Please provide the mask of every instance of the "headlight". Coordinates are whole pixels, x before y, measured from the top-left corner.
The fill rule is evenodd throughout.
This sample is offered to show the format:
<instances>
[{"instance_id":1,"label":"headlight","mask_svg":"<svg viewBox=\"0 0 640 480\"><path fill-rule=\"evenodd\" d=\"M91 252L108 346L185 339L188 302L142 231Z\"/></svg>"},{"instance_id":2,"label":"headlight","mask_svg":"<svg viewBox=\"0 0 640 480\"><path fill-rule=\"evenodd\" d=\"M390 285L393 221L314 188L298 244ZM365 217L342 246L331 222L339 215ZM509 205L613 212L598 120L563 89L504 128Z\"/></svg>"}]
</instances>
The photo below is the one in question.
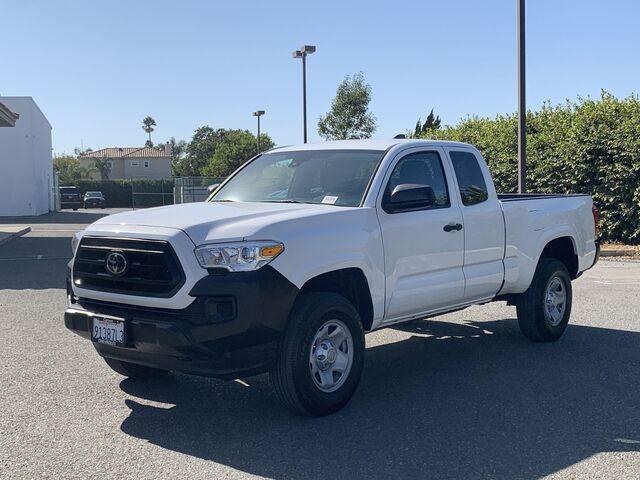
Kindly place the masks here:
<instances>
[{"instance_id":1,"label":"headlight","mask_svg":"<svg viewBox=\"0 0 640 480\"><path fill-rule=\"evenodd\" d=\"M80 232L76 232L72 237L71 241L72 255L75 255L78 246L82 237L82 233Z\"/></svg>"},{"instance_id":2,"label":"headlight","mask_svg":"<svg viewBox=\"0 0 640 480\"><path fill-rule=\"evenodd\" d=\"M199 246L195 250L195 254L198 261L203 268L225 268L231 271L247 271L256 270L267 264L284 251L284 244L273 241L256 241L254 242L240 242L224 244L212 244Z\"/></svg>"}]
</instances>

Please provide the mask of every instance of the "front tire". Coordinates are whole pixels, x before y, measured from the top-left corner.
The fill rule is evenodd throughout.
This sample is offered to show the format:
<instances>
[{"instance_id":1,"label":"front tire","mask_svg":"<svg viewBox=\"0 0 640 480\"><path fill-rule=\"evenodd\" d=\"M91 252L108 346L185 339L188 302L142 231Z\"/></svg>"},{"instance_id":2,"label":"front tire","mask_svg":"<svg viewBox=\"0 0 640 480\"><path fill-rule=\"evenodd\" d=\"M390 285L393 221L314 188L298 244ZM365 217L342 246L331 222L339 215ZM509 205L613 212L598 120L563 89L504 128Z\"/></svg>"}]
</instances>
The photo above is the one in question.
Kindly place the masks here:
<instances>
[{"instance_id":1,"label":"front tire","mask_svg":"<svg viewBox=\"0 0 640 480\"><path fill-rule=\"evenodd\" d=\"M165 377L168 373L168 371L127 362L108 358L103 358L108 366L117 373L126 377L134 379L150 380Z\"/></svg>"},{"instance_id":2,"label":"front tire","mask_svg":"<svg viewBox=\"0 0 640 480\"><path fill-rule=\"evenodd\" d=\"M519 296L516 304L518 321L521 332L530 340L536 342L550 342L559 339L565 331L569 321L572 303L572 289L570 276L564 263L552 258L541 258L529 289Z\"/></svg>"},{"instance_id":3,"label":"front tire","mask_svg":"<svg viewBox=\"0 0 640 480\"><path fill-rule=\"evenodd\" d=\"M271 373L272 381L279 398L288 407L304 415L321 416L333 413L344 407L354 394L359 382L364 364L365 341L360 316L352 304L342 296L332 293L313 292L303 294L298 298L289 319L289 324L283 339L277 365Z\"/></svg>"}]
</instances>

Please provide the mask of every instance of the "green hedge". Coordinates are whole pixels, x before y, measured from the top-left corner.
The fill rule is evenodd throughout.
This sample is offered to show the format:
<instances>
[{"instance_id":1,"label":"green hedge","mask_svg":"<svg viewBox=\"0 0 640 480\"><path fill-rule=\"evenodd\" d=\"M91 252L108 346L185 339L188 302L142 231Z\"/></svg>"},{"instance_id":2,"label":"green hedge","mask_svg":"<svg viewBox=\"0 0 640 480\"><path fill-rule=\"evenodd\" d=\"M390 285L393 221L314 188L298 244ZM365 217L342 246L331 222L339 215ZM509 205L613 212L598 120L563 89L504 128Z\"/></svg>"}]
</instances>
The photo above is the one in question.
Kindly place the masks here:
<instances>
[{"instance_id":1,"label":"green hedge","mask_svg":"<svg viewBox=\"0 0 640 480\"><path fill-rule=\"evenodd\" d=\"M555 106L546 104L539 111L527 113L527 187L529 192L585 193L592 195L601 213L602 240L640 245L640 101L636 95L620 100L605 91L598 100L584 99ZM427 132L423 137L462 141L474 144L482 153L489 164L498 192L515 192L517 188L517 119L514 114L491 119L475 117L464 119L456 126Z\"/></svg>"},{"instance_id":2,"label":"green hedge","mask_svg":"<svg viewBox=\"0 0 640 480\"><path fill-rule=\"evenodd\" d=\"M80 180L72 183L80 189L82 195L87 191L100 191L105 195L107 207L115 207L130 208L134 206L137 208L157 206L173 203L173 193L174 181L170 179L159 180L151 179L137 179L133 180Z\"/></svg>"}]
</instances>

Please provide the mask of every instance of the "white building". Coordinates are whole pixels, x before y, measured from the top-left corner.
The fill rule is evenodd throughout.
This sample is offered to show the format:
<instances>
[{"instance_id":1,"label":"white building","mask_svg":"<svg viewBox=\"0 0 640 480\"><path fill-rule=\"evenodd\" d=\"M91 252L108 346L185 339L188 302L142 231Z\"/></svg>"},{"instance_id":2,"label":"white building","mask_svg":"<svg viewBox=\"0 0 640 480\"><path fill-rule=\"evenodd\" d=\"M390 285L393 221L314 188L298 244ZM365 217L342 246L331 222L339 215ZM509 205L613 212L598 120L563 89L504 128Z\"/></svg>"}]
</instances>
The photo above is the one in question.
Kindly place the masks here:
<instances>
[{"instance_id":1,"label":"white building","mask_svg":"<svg viewBox=\"0 0 640 480\"><path fill-rule=\"evenodd\" d=\"M14 117L15 125L0 129L0 216L15 216L40 215L54 209L53 172L51 132L52 128L49 122L31 97L15 97L5 96L0 98L0 102L10 113L19 114L19 119ZM6 110L3 116L7 117Z\"/></svg>"}]
</instances>

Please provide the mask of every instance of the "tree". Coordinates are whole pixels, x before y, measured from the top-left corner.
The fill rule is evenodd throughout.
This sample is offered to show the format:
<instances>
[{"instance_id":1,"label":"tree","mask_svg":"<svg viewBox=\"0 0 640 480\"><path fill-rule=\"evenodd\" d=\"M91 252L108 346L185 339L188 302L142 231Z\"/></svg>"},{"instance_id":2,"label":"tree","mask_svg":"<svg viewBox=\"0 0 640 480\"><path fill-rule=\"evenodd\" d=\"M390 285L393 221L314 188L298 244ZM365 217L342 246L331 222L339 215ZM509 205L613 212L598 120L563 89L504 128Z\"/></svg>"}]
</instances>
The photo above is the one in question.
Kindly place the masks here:
<instances>
[{"instance_id":1,"label":"tree","mask_svg":"<svg viewBox=\"0 0 640 480\"><path fill-rule=\"evenodd\" d=\"M91 148L82 149L78 147L75 147L74 150L74 155L77 157L89 154L90 153L93 151Z\"/></svg>"},{"instance_id":2,"label":"tree","mask_svg":"<svg viewBox=\"0 0 640 480\"><path fill-rule=\"evenodd\" d=\"M156 125L156 121L152 118L153 117L147 116L143 119L142 124L142 128L149 136L149 138L145 145L150 147L154 145L153 144L151 138L151 134L154 130L153 126L154 128Z\"/></svg>"},{"instance_id":3,"label":"tree","mask_svg":"<svg viewBox=\"0 0 640 480\"><path fill-rule=\"evenodd\" d=\"M414 137L418 137L427 132L435 130L439 130L441 127L441 120L439 116L434 116L433 110L432 108L424 123L421 123L421 119L419 118L416 124L413 135Z\"/></svg>"},{"instance_id":4,"label":"tree","mask_svg":"<svg viewBox=\"0 0 640 480\"><path fill-rule=\"evenodd\" d=\"M247 130L236 130L219 128L215 129L206 125L196 129L190 142L184 144L184 150L179 156L175 157L173 165L174 174L178 176L198 176L202 175L225 176L231 173L239 165L255 155L255 145L257 141L256 137ZM261 134L261 145L265 150L273 148L274 144L270 137L266 134ZM248 147L253 141L253 149ZM216 152L224 146L220 153Z\"/></svg>"},{"instance_id":5,"label":"tree","mask_svg":"<svg viewBox=\"0 0 640 480\"><path fill-rule=\"evenodd\" d=\"M183 140L176 141L175 137L171 137L167 143L170 145L173 158L180 158L184 156L186 152L187 142Z\"/></svg>"},{"instance_id":6,"label":"tree","mask_svg":"<svg viewBox=\"0 0 640 480\"><path fill-rule=\"evenodd\" d=\"M225 177L229 175L245 162L255 155L255 147L257 140L256 136L247 130L222 130L223 133L222 138L217 145L213 154L202 171L203 175L218 177ZM274 144L270 137L266 134L261 134L260 138L261 146L266 150L273 148Z\"/></svg>"},{"instance_id":7,"label":"tree","mask_svg":"<svg viewBox=\"0 0 640 480\"><path fill-rule=\"evenodd\" d=\"M223 134L224 129L214 129L207 125L197 128L191 141L185 145L184 157L174 162L173 168L176 175L183 176L197 176L202 174L202 170L212 157Z\"/></svg>"},{"instance_id":8,"label":"tree","mask_svg":"<svg viewBox=\"0 0 640 480\"><path fill-rule=\"evenodd\" d=\"M318 124L318 134L326 140L370 138L376 129L376 118L368 110L368 106L371 99L371 86L365 82L363 74L360 72L352 77L347 76L339 85L330 110L324 117L320 117Z\"/></svg>"},{"instance_id":9,"label":"tree","mask_svg":"<svg viewBox=\"0 0 640 480\"><path fill-rule=\"evenodd\" d=\"M169 141L165 142L171 147L172 161L172 168L174 175L180 176L182 168L182 162L184 161L187 147L188 145L186 141L182 140L176 141L175 137L171 137Z\"/></svg>"},{"instance_id":10,"label":"tree","mask_svg":"<svg viewBox=\"0 0 640 480\"><path fill-rule=\"evenodd\" d=\"M81 166L77 158L72 156L64 155L54 157L53 162L53 168L58 174L60 184L72 184L88 176L87 170Z\"/></svg>"},{"instance_id":11,"label":"tree","mask_svg":"<svg viewBox=\"0 0 640 480\"><path fill-rule=\"evenodd\" d=\"M92 171L96 171L100 174L101 180L108 180L111 172L111 159L107 157L98 157L94 159Z\"/></svg>"},{"instance_id":12,"label":"tree","mask_svg":"<svg viewBox=\"0 0 640 480\"><path fill-rule=\"evenodd\" d=\"M640 134L640 97L634 95L621 99L603 91L598 99L582 98L556 105L545 103L539 110L527 112L527 186L529 191L547 193L583 193L591 195L600 212L601 240L640 245ZM489 165L497 192L515 192L518 184L517 135L517 113L490 118L471 116L464 118L456 126L447 126L429 133L430 138L467 142L478 148Z\"/></svg>"}]
</instances>

